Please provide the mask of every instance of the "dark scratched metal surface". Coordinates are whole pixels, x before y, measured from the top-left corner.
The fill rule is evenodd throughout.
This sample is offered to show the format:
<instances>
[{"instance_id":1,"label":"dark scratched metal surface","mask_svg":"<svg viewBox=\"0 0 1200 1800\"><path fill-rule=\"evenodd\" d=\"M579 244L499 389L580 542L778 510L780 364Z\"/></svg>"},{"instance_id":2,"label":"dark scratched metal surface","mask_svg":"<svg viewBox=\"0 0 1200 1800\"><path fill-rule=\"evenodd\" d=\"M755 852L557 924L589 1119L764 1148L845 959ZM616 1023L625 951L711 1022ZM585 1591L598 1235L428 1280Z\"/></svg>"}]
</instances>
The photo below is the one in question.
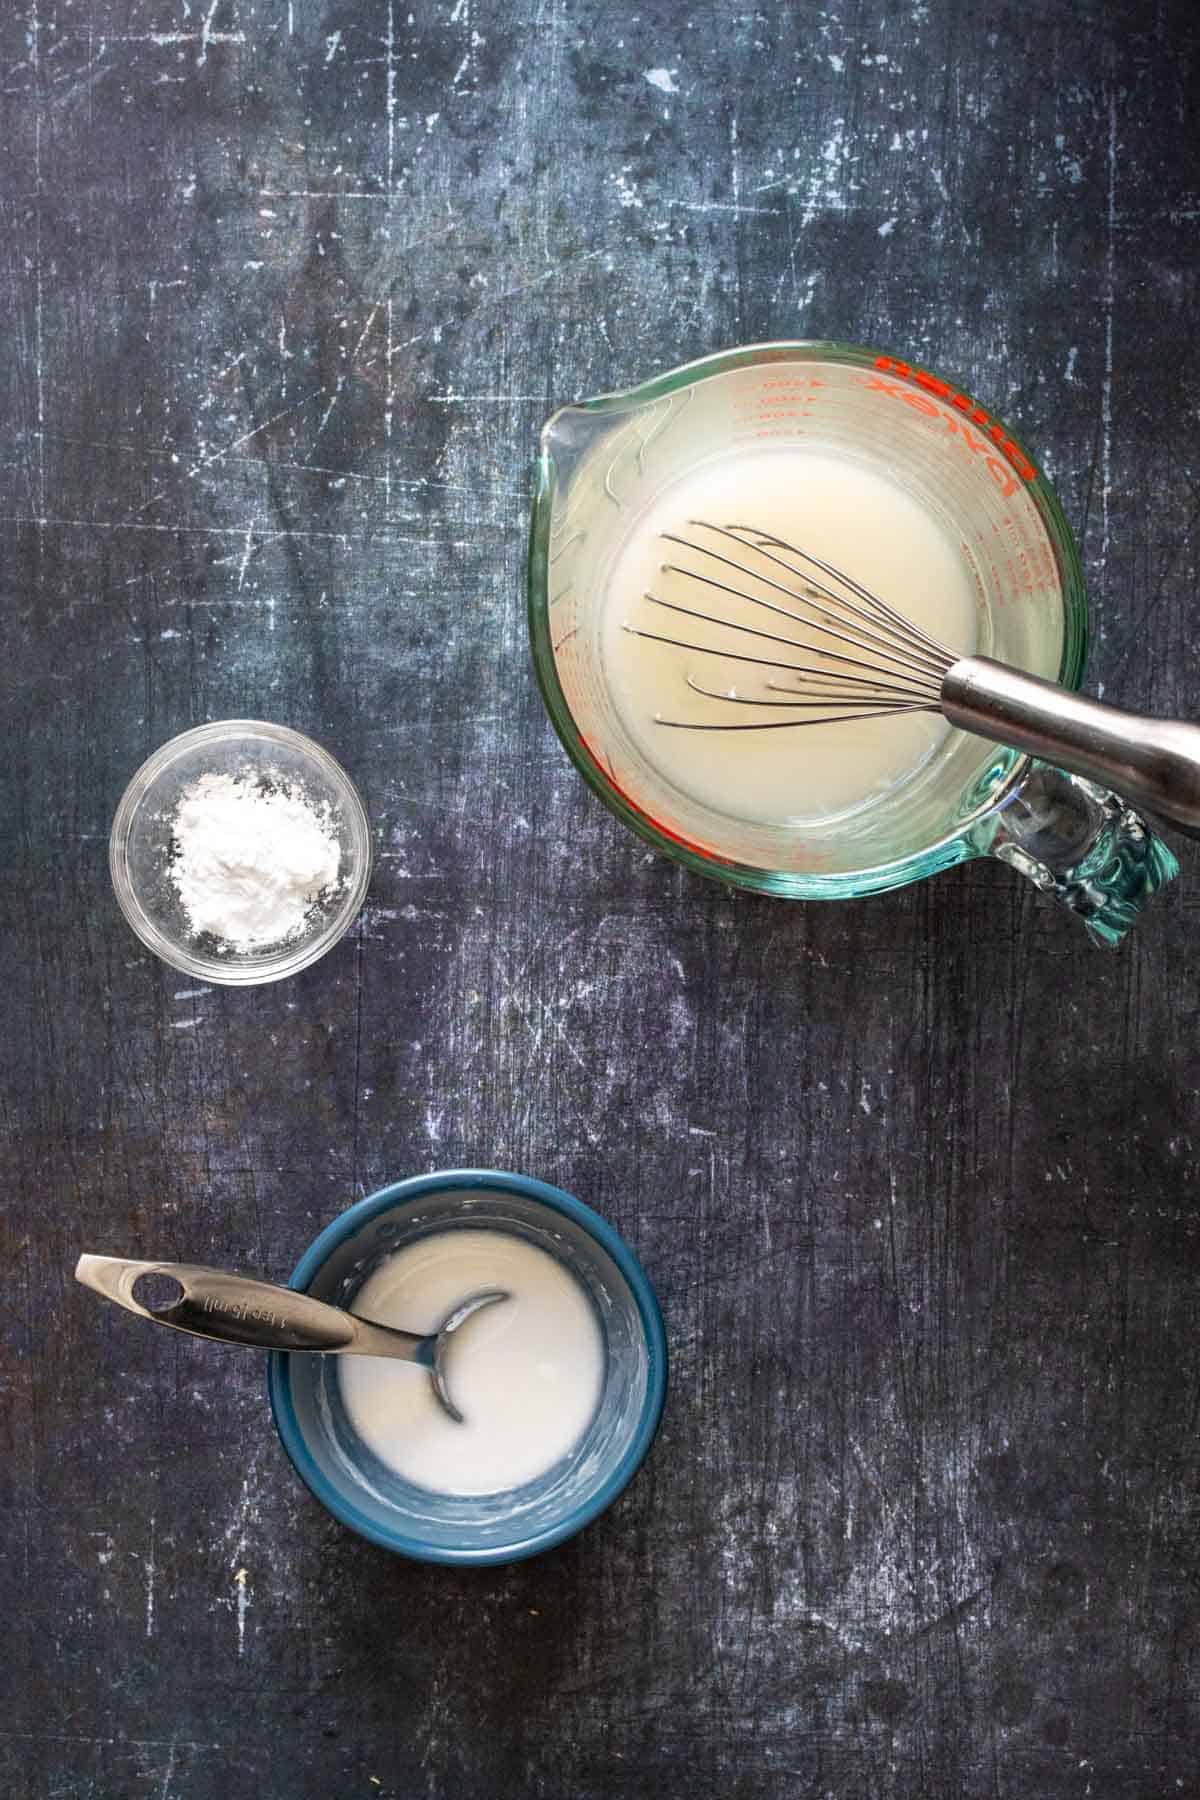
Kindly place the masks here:
<instances>
[{"instance_id":1,"label":"dark scratched metal surface","mask_svg":"<svg viewBox=\"0 0 1200 1800\"><path fill-rule=\"evenodd\" d=\"M1131 706L1195 713L1200 30L1190 4L697 5L539 0L8 0L1 14L0 674L3 744L0 1120L3 1629L0 1790L21 1800L307 1800L307 1796L927 1800L1194 1795L1200 1739L1200 1222L1197 1217L1197 855L1113 956L1006 870L979 863L904 892L834 909L734 897L646 854L577 783L546 723L529 674L521 593L534 430L552 405L734 342L809 334L878 343L943 367L1001 411L1044 458L1083 546L1097 619L1089 682ZM208 1261L281 1279L321 1222L389 1177L468 1162L527 1169L584 1195L629 1235L661 1292L674 1360L662 1437L627 1497L579 1541L512 1571L453 1574L394 1561L336 1527L295 1482L269 1425L259 1362L136 1328L70 1282L78 1249ZM318 736L358 779L378 833L378 870L360 930L303 976L253 993L202 989L144 954L115 911L104 856L109 819L132 768L173 732L229 714L275 718Z\"/></svg>"}]
</instances>

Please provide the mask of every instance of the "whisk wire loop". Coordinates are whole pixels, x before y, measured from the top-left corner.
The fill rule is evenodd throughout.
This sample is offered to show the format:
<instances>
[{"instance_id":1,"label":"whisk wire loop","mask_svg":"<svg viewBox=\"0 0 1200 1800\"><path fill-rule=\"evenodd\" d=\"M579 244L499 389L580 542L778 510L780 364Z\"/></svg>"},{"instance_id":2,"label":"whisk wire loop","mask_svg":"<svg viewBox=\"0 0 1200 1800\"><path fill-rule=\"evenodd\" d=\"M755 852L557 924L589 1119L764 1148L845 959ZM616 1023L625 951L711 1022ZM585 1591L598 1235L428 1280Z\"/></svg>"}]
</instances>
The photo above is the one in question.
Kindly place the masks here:
<instances>
[{"instance_id":1,"label":"whisk wire loop","mask_svg":"<svg viewBox=\"0 0 1200 1800\"><path fill-rule=\"evenodd\" d=\"M733 574L750 587L672 560L661 565L664 576L677 576L737 603L764 611L804 632L797 637L734 617L731 609L713 613L648 591L643 598L660 609L723 633L717 642L694 641L628 624L624 628L641 638L771 674L761 679L766 693L714 688L689 673L686 684L693 692L727 705L788 713L787 719L756 717L735 722L658 717L658 724L679 729L731 731L771 730L940 710L941 684L956 656L844 571L781 538L752 527L692 519L689 526L724 541L722 548L668 531L662 539ZM751 652L725 633L797 653L803 661ZM759 556L769 569L741 558ZM736 546L741 556L726 553Z\"/></svg>"}]
</instances>

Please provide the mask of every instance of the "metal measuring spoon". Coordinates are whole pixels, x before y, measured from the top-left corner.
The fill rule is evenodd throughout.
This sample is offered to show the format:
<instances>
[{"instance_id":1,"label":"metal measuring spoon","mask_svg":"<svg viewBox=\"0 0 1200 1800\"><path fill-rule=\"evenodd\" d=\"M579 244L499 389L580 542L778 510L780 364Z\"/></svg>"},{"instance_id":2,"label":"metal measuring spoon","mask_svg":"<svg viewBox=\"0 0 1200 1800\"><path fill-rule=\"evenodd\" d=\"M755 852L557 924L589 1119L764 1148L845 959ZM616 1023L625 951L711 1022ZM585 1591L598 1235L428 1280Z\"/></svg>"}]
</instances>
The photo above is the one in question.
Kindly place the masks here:
<instances>
[{"instance_id":1,"label":"metal measuring spoon","mask_svg":"<svg viewBox=\"0 0 1200 1800\"><path fill-rule=\"evenodd\" d=\"M451 1399L446 1385L445 1356L451 1338L466 1320L481 1309L512 1296L505 1290L478 1291L464 1298L431 1334L421 1335L372 1322L300 1292L200 1265L132 1260L83 1253L73 1273L81 1283L134 1314L188 1333L225 1344L308 1353L376 1356L415 1364L428 1370L437 1399L452 1420L463 1423L463 1416ZM179 1291L165 1300L139 1301L134 1290L144 1277L167 1277Z\"/></svg>"}]
</instances>

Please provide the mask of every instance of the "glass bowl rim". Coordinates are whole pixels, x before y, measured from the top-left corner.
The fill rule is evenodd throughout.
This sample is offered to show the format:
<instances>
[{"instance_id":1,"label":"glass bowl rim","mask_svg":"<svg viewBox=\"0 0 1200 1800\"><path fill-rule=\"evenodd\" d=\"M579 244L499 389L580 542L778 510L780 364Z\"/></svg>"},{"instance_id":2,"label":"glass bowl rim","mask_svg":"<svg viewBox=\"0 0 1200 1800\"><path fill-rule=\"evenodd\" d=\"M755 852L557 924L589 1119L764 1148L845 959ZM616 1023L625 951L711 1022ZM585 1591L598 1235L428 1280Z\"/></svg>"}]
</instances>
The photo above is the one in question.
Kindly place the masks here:
<instances>
[{"instance_id":1,"label":"glass bowl rim","mask_svg":"<svg viewBox=\"0 0 1200 1800\"><path fill-rule=\"evenodd\" d=\"M109 868L113 889L124 918L139 940L166 964L192 977L223 986L256 986L287 977L315 963L345 935L362 908L372 875L373 849L369 817L358 790L342 765L321 744L292 728L269 721L237 718L209 722L183 731L162 744L138 766L121 795L109 835ZM316 766L338 793L352 843L355 867L341 904L322 931L290 948L270 951L258 957L244 957L235 964L192 954L157 928L141 904L127 866L128 842L139 808L157 779L182 755L200 745L226 746L247 738L280 744Z\"/></svg>"}]
</instances>

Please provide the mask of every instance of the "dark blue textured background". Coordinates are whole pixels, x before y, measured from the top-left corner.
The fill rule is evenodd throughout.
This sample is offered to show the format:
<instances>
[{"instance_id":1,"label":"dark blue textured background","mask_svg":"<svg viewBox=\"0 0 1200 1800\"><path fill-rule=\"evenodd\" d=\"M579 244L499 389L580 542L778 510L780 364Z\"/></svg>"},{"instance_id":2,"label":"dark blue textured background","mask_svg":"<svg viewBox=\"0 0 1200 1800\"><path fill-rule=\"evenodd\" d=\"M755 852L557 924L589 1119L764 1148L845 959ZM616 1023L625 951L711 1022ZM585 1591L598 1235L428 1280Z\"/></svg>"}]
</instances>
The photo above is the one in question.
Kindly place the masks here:
<instances>
[{"instance_id":1,"label":"dark blue textured background","mask_svg":"<svg viewBox=\"0 0 1200 1800\"><path fill-rule=\"evenodd\" d=\"M1200 1337L1194 856L1114 957L1005 870L978 863L897 895L830 909L734 897L644 853L581 788L546 724L529 672L522 599L529 468L538 424L553 405L732 343L803 334L873 342L945 369L1012 421L1050 470L1084 551L1097 622L1088 684L1135 707L1200 712L1195 656L1200 28L1184 0L728 6L536 0L10 0L0 19L0 544L0 994L2 1790L20 1800L303 1800L309 1796L748 1800L1149 1800L1195 1792L1200 1736ZM664 1429L647 1469L610 1515L571 1546L511 1571L453 1574L395 1562L335 1527L296 1484L268 1424L260 1361L140 1329L72 1285L79 1249L207 1260L283 1278L321 1222L386 1179L461 1162L527 1169L582 1195L630 1237L661 1292L675 1365ZM184 726L226 715L269 716L314 734L349 766L377 824L379 867L359 930L304 976L261 992L204 991L140 951L110 896L105 835L122 786L144 754Z\"/></svg>"}]
</instances>

